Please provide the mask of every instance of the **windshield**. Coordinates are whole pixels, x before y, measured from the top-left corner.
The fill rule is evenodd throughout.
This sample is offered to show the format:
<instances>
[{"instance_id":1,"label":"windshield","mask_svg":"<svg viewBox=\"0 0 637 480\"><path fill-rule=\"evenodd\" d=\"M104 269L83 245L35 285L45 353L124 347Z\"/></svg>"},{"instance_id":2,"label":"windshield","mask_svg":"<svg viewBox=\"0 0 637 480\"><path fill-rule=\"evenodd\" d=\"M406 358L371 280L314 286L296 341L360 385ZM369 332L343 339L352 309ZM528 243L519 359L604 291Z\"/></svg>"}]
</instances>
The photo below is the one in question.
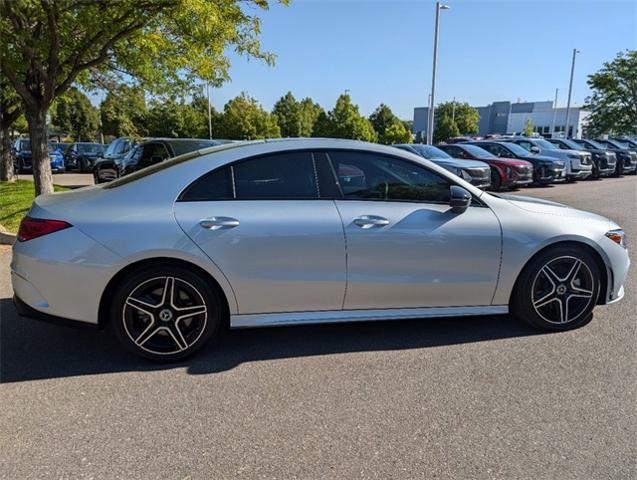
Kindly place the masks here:
<instances>
[{"instance_id":1,"label":"windshield","mask_svg":"<svg viewBox=\"0 0 637 480\"><path fill-rule=\"evenodd\" d=\"M19 150L30 150L31 148L30 140L21 140L19 146Z\"/></svg>"},{"instance_id":2,"label":"windshield","mask_svg":"<svg viewBox=\"0 0 637 480\"><path fill-rule=\"evenodd\" d=\"M513 153L520 156L529 156L530 152L526 150L518 145L513 143L512 143L505 142L501 144L503 145Z\"/></svg>"},{"instance_id":3,"label":"windshield","mask_svg":"<svg viewBox=\"0 0 637 480\"><path fill-rule=\"evenodd\" d=\"M608 140L608 142L612 144L617 146L619 148L626 149L630 148L629 147L628 143L616 140Z\"/></svg>"},{"instance_id":4,"label":"windshield","mask_svg":"<svg viewBox=\"0 0 637 480\"><path fill-rule=\"evenodd\" d=\"M571 140L563 139L562 142L571 149L573 149L578 150L582 148L581 145L580 145L575 142Z\"/></svg>"},{"instance_id":5,"label":"windshield","mask_svg":"<svg viewBox=\"0 0 637 480\"><path fill-rule=\"evenodd\" d=\"M578 139L580 140L575 140L576 143L583 145L589 148L604 150L608 148L607 146L592 140L584 139Z\"/></svg>"},{"instance_id":6,"label":"windshield","mask_svg":"<svg viewBox=\"0 0 637 480\"><path fill-rule=\"evenodd\" d=\"M99 153L103 151L103 146L99 144L79 144L77 145L78 149L78 152L83 153Z\"/></svg>"},{"instance_id":7,"label":"windshield","mask_svg":"<svg viewBox=\"0 0 637 480\"><path fill-rule=\"evenodd\" d=\"M416 144L410 146L418 153L418 154L427 159L451 159L452 157L445 152L438 148L430 145Z\"/></svg>"},{"instance_id":8,"label":"windshield","mask_svg":"<svg viewBox=\"0 0 637 480\"><path fill-rule=\"evenodd\" d=\"M557 146L545 140L536 140L535 143L539 146L544 149L554 150L557 149Z\"/></svg>"},{"instance_id":9,"label":"windshield","mask_svg":"<svg viewBox=\"0 0 637 480\"><path fill-rule=\"evenodd\" d=\"M497 158L496 156L484 149L474 145L462 145L463 150L464 149L472 155L476 157L485 158Z\"/></svg>"}]
</instances>

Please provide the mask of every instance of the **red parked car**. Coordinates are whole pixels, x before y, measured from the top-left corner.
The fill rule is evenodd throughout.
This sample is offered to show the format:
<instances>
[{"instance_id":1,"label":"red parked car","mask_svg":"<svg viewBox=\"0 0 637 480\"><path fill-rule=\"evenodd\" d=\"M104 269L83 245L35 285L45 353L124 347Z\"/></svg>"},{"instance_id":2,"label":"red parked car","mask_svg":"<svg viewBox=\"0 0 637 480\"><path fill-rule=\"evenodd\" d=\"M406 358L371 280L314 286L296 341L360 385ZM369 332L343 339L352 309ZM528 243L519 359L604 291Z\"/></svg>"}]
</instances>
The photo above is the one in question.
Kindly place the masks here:
<instances>
[{"instance_id":1,"label":"red parked car","mask_svg":"<svg viewBox=\"0 0 637 480\"><path fill-rule=\"evenodd\" d=\"M504 188L514 188L533 183L533 165L528 161L516 159L498 157L478 146L458 143L456 144L444 144L437 146L455 159L478 160L487 163L491 168L491 190L499 191Z\"/></svg>"}]
</instances>

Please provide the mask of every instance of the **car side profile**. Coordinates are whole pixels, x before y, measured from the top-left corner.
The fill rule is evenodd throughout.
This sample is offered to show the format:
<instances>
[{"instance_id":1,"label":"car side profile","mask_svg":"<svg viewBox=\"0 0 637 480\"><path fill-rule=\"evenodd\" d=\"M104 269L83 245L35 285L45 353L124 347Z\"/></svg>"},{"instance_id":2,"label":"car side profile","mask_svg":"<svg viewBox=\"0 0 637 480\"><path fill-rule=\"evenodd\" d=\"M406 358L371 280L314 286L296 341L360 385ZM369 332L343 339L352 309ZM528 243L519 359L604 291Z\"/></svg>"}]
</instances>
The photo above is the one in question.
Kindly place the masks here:
<instances>
[{"instance_id":1,"label":"car side profile","mask_svg":"<svg viewBox=\"0 0 637 480\"><path fill-rule=\"evenodd\" d=\"M464 143L457 143L455 144L442 144L437 146L454 158L462 160L477 160L487 163L491 168L491 185L489 189L493 191L499 191L503 189L515 188L533 183L533 167L530 162L523 160L498 157L487 151L475 145L471 145Z\"/></svg>"},{"instance_id":2,"label":"car side profile","mask_svg":"<svg viewBox=\"0 0 637 480\"><path fill-rule=\"evenodd\" d=\"M191 355L224 327L241 328L286 325L510 313L536 327L549 330L568 330L590 322L594 306L621 300L629 262L623 230L609 219L554 203L531 198L488 194L419 155L391 147L337 139L290 139L226 144L198 151L161 162L106 184L37 197L21 225L13 251L11 274L17 308L20 315L95 325L110 324L123 346L140 355L157 361L172 361Z\"/></svg>"},{"instance_id":3,"label":"car side profile","mask_svg":"<svg viewBox=\"0 0 637 480\"><path fill-rule=\"evenodd\" d=\"M17 138L12 147L13 161L15 170L20 173L28 173L33 172L31 144L30 139L26 138ZM48 143L48 152L51 170L54 173L63 173L65 170L64 160L62 155L55 147L54 143Z\"/></svg>"},{"instance_id":4,"label":"car side profile","mask_svg":"<svg viewBox=\"0 0 637 480\"><path fill-rule=\"evenodd\" d=\"M105 146L99 143L79 142L75 142L66 148L64 155L65 166L67 171L75 170L81 173L88 173L92 172L97 158L104 154Z\"/></svg>"}]
</instances>

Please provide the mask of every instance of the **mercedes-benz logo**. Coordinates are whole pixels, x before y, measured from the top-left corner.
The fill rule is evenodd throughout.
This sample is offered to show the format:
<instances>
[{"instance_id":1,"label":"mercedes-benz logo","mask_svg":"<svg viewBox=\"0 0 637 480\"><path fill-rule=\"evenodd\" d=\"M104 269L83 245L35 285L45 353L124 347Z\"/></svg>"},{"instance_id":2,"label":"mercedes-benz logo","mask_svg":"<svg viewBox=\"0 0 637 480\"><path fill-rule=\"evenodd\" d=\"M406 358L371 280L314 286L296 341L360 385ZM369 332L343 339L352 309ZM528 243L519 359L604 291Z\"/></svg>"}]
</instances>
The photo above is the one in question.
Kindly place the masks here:
<instances>
[{"instance_id":1,"label":"mercedes-benz logo","mask_svg":"<svg viewBox=\"0 0 637 480\"><path fill-rule=\"evenodd\" d=\"M557 288L557 292L559 295L563 295L566 293L567 289L565 285L559 285Z\"/></svg>"},{"instance_id":2,"label":"mercedes-benz logo","mask_svg":"<svg viewBox=\"0 0 637 480\"><path fill-rule=\"evenodd\" d=\"M162 321L166 322L170 321L173 317L173 312L169 309L164 309L159 312L159 317Z\"/></svg>"}]
</instances>

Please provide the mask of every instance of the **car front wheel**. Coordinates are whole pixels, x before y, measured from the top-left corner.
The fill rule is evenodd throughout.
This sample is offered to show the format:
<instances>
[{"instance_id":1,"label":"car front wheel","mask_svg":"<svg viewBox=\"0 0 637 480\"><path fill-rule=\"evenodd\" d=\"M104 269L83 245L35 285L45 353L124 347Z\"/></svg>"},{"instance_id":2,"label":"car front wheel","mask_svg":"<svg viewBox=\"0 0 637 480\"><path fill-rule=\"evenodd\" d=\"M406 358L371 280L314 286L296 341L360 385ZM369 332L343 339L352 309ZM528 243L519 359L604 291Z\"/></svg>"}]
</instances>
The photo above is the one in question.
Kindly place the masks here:
<instances>
[{"instance_id":1,"label":"car front wheel","mask_svg":"<svg viewBox=\"0 0 637 480\"><path fill-rule=\"evenodd\" d=\"M116 335L122 344L131 351L139 355L153 360L166 362L182 359L193 354L219 331L224 310L218 294L208 283L198 275L181 266L149 266L134 274L120 285L114 297L113 307L111 311L111 321Z\"/></svg>"},{"instance_id":2,"label":"car front wheel","mask_svg":"<svg viewBox=\"0 0 637 480\"><path fill-rule=\"evenodd\" d=\"M511 301L511 310L515 316L535 327L547 330L560 331L572 329L585 325L592 320L592 311L597 302L600 288L600 271L592 255L583 248L560 246L545 251L532 259L522 272L516 284Z\"/></svg>"}]
</instances>

